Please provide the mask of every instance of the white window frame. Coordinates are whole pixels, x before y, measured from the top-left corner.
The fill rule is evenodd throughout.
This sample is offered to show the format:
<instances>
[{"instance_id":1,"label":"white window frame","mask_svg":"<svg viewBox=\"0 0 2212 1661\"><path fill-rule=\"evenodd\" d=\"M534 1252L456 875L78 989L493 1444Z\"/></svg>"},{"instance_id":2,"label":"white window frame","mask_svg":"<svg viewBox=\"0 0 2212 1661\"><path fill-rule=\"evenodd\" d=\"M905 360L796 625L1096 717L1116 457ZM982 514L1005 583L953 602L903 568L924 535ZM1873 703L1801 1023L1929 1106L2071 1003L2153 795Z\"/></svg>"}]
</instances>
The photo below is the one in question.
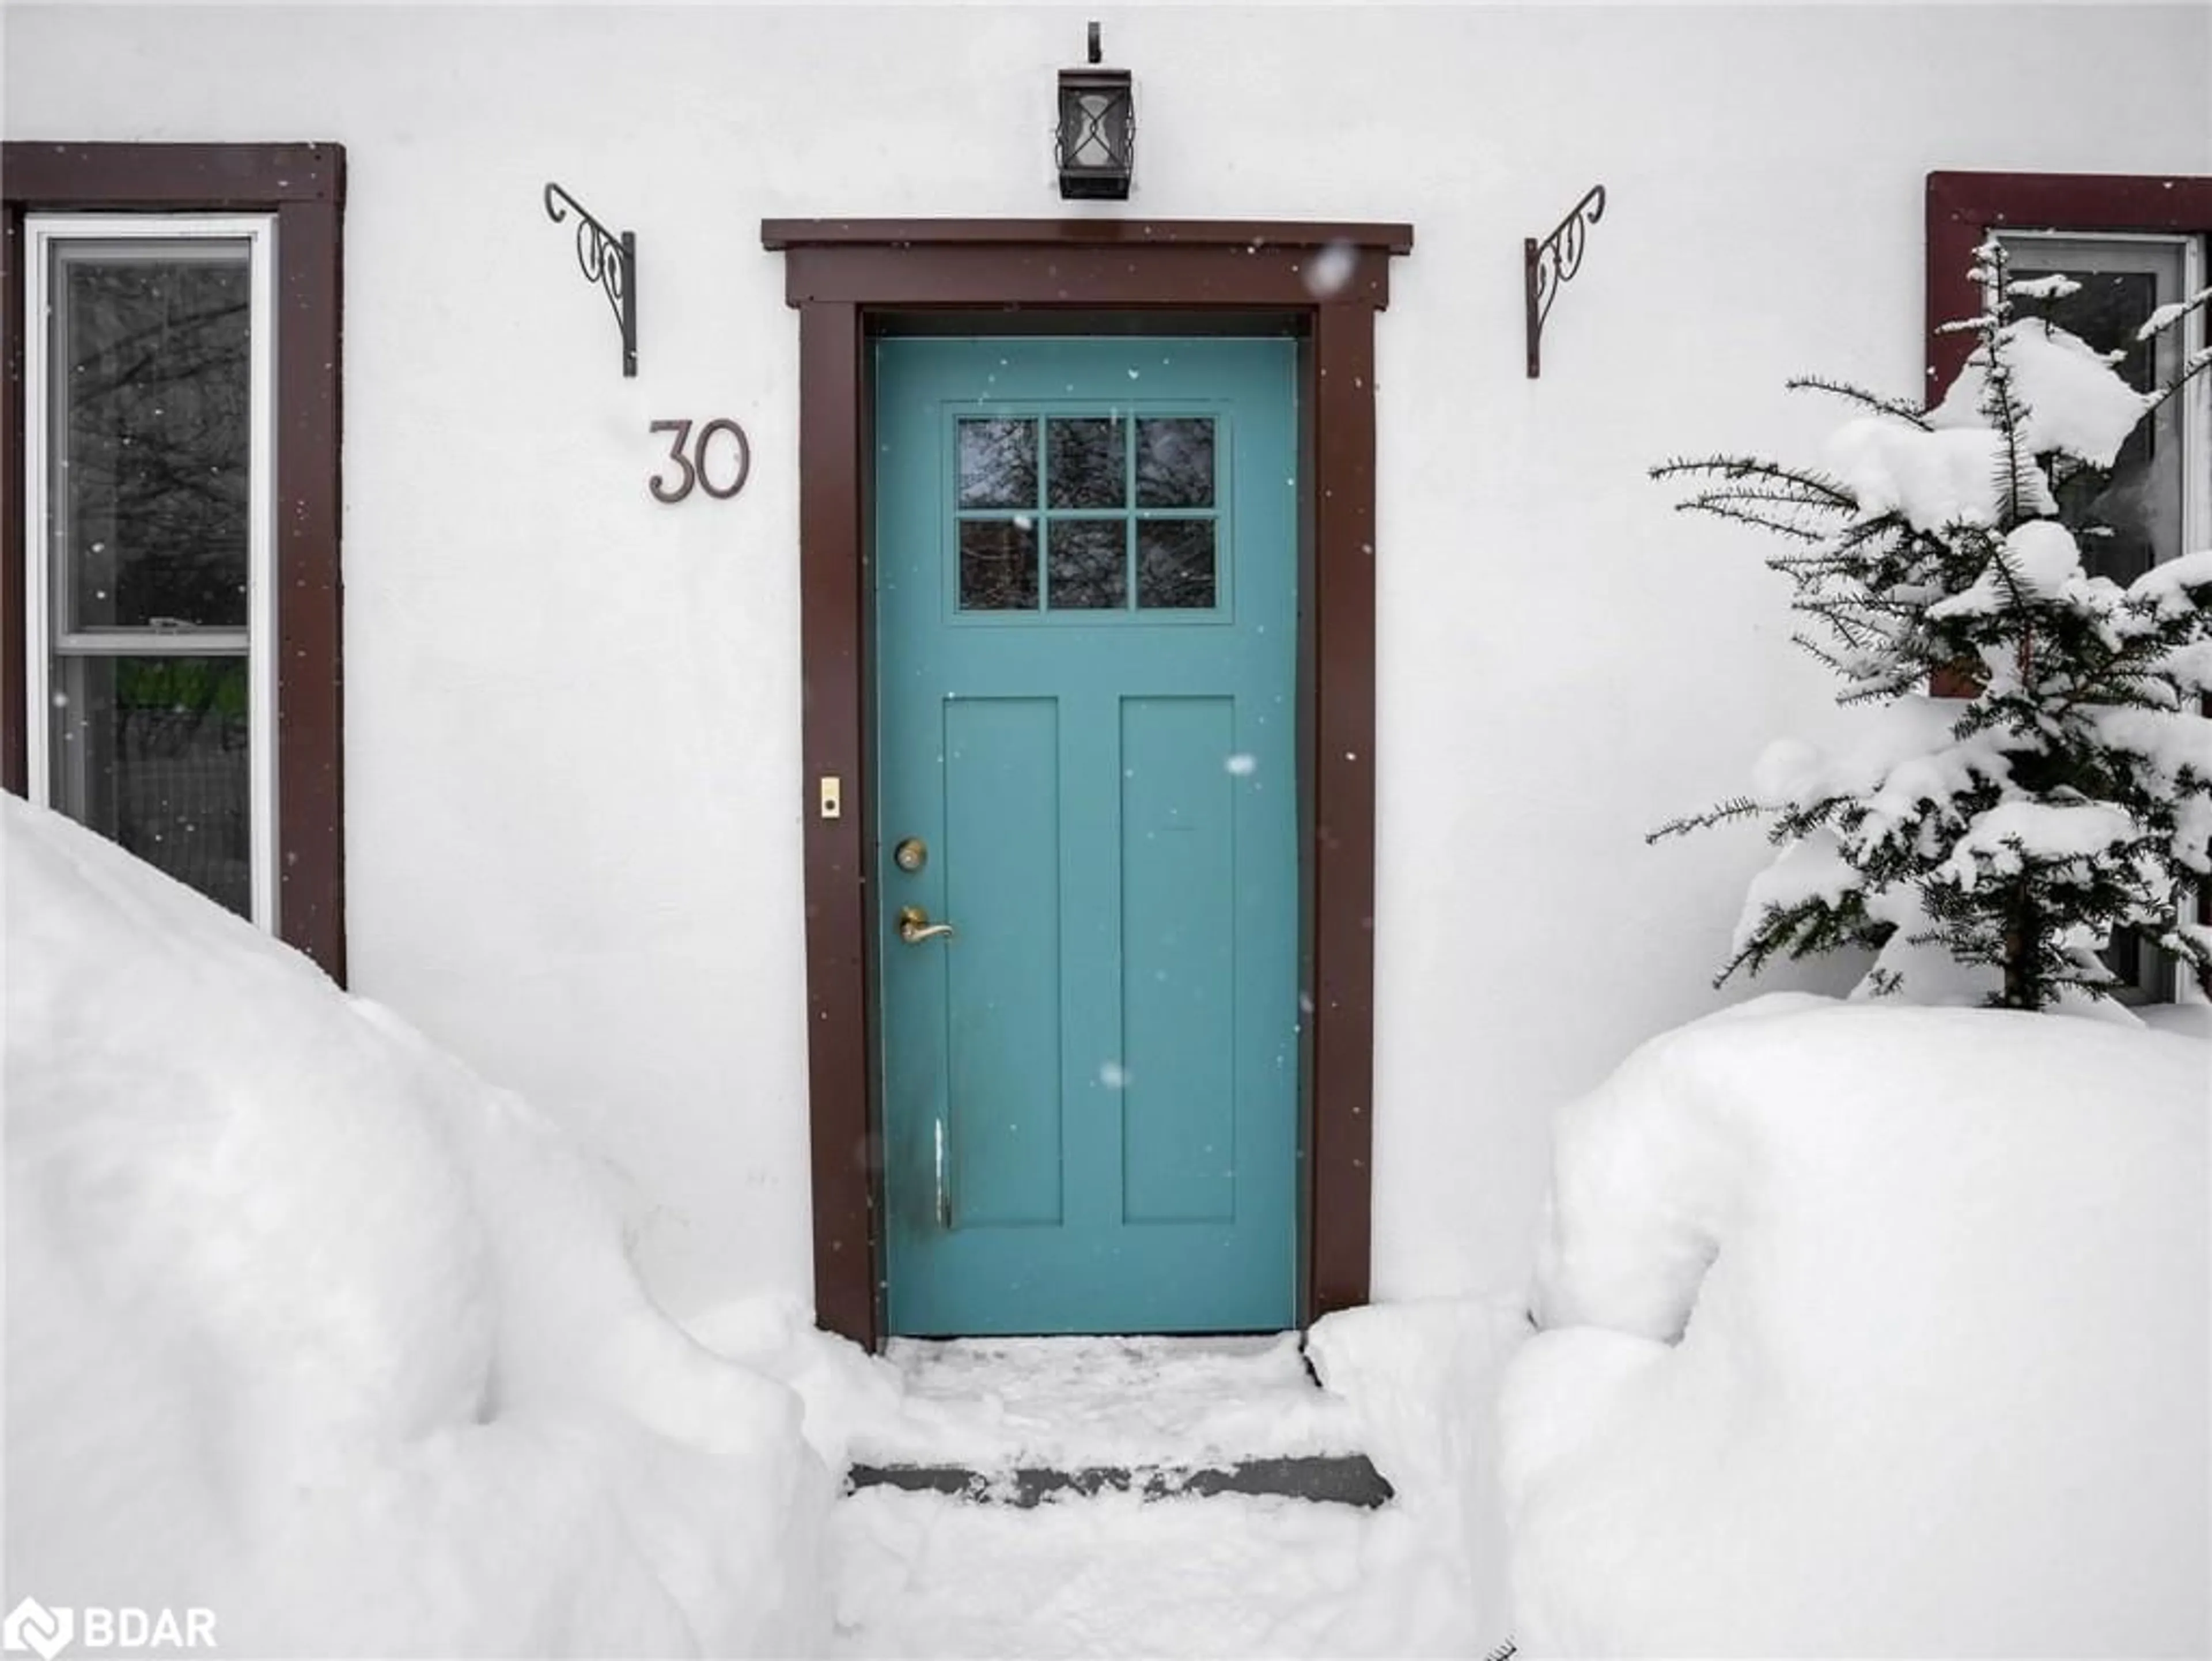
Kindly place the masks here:
<instances>
[{"instance_id":1,"label":"white window frame","mask_svg":"<svg viewBox=\"0 0 2212 1661\"><path fill-rule=\"evenodd\" d=\"M2207 287L2207 235L2191 231L2098 231L2052 228L2002 229L1997 238L2016 261L2035 249L2037 264L2058 271L2105 271L2152 269L2146 260L2132 267L2111 257L2132 250L2180 253L2179 291L2170 299L2184 301ZM2176 436L2181 456L2181 521L2179 547L2159 554L2159 563L2197 550L2212 548L2212 374L2200 374L2178 395ZM2160 967L2162 986L2151 995L2155 1002L2201 1003L2207 1001L2192 976L2181 973L2179 962L2166 960ZM2201 307L2183 320L2179 344L2183 362L2206 347L2208 333L2206 310Z\"/></svg>"},{"instance_id":2,"label":"white window frame","mask_svg":"<svg viewBox=\"0 0 2212 1661\"><path fill-rule=\"evenodd\" d=\"M276 624L273 556L275 524L276 218L275 215L39 213L24 217L26 316L24 331L24 537L27 785L31 800L52 806L52 656L57 642L48 430L52 412L52 279L55 245L73 240L242 241L248 245L250 411L248 450L246 660L248 686L250 918L271 933L277 926ZM176 652L185 637L132 634L101 638L91 649L120 654Z\"/></svg>"}]
</instances>

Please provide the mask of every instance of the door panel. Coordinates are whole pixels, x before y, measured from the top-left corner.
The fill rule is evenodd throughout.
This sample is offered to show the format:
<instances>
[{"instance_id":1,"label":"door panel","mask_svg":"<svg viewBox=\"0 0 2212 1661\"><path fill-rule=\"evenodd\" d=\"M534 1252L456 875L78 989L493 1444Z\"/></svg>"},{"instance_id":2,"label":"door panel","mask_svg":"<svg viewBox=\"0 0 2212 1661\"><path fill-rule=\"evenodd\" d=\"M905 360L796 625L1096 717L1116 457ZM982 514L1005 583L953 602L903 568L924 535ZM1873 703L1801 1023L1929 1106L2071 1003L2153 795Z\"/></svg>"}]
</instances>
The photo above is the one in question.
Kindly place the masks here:
<instances>
[{"instance_id":1,"label":"door panel","mask_svg":"<svg viewBox=\"0 0 2212 1661\"><path fill-rule=\"evenodd\" d=\"M944 703L945 835L939 851L947 873L945 906L961 933L943 947L949 1031L949 1171L952 1214L969 1225L1059 1224L1062 1220L1059 1033L1062 995L1059 928L1060 867L1058 703L1053 698L961 698Z\"/></svg>"},{"instance_id":2,"label":"door panel","mask_svg":"<svg viewBox=\"0 0 2212 1661\"><path fill-rule=\"evenodd\" d=\"M1283 340L927 340L878 343L875 521L878 964L890 1329L917 1334L1265 1329L1291 1323L1294 1281L1298 910L1293 710L1297 497L1292 346ZM905 908L953 931L902 939ZM928 850L917 868L902 868L893 850L915 837Z\"/></svg>"},{"instance_id":3,"label":"door panel","mask_svg":"<svg viewBox=\"0 0 2212 1661\"><path fill-rule=\"evenodd\" d=\"M1234 1019L1236 966L1234 776L1224 762L1235 755L1233 699L1126 697L1121 701L1124 1073L1121 1081L1124 1221L1234 1221L1235 1046L1212 1039Z\"/></svg>"}]
</instances>

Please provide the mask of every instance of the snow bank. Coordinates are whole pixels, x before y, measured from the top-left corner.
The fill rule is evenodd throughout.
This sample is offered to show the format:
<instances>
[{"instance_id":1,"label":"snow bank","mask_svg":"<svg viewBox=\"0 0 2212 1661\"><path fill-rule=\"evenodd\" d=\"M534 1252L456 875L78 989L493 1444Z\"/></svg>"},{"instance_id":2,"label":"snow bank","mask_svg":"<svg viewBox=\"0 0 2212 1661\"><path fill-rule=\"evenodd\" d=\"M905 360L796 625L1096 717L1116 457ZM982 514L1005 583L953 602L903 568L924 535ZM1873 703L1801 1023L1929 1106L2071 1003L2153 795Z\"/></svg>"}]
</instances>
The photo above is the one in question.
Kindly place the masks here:
<instances>
[{"instance_id":1,"label":"snow bank","mask_svg":"<svg viewBox=\"0 0 2212 1661\"><path fill-rule=\"evenodd\" d=\"M908 1399L898 1369L848 1340L817 1329L810 1309L787 1296L763 1295L736 1300L687 1318L685 1328L694 1338L716 1354L790 1386L802 1401L804 1436L832 1471L842 1474L854 1457L854 1442L866 1439L875 1427L930 1416Z\"/></svg>"},{"instance_id":2,"label":"snow bank","mask_svg":"<svg viewBox=\"0 0 2212 1661\"><path fill-rule=\"evenodd\" d=\"M580 1156L516 1098L490 1089L385 1012L342 995L301 958L58 815L8 797L0 806L6 925L7 1585L51 1606L205 1607L224 1654L798 1653L827 1640L817 1557L830 1480L801 1440L791 1393L696 1346L647 1302Z\"/></svg>"},{"instance_id":3,"label":"snow bank","mask_svg":"<svg viewBox=\"0 0 2212 1661\"><path fill-rule=\"evenodd\" d=\"M1331 1630L1326 1652L1390 1655L1489 1653L1510 1634L1511 1611L1495 1409L1502 1375L1529 1330L1519 1299L1492 1298L1375 1305L1324 1317L1308 1331L1308 1355L1322 1385L1350 1403L1359 1427L1359 1444L1396 1490L1396 1499L1375 1518L1362 1569L1370 1596Z\"/></svg>"},{"instance_id":4,"label":"snow bank","mask_svg":"<svg viewBox=\"0 0 2212 1661\"><path fill-rule=\"evenodd\" d=\"M1762 1000L1656 1039L1561 1118L1536 1306L1544 1325L1510 1369L1500 1405L1519 1631L1526 1652L1660 1655L2203 1655L2209 1644L2212 1290L2206 1129L2212 1118L2212 1050L2197 1037L2051 1016L1855 1004L1789 995Z\"/></svg>"}]
</instances>

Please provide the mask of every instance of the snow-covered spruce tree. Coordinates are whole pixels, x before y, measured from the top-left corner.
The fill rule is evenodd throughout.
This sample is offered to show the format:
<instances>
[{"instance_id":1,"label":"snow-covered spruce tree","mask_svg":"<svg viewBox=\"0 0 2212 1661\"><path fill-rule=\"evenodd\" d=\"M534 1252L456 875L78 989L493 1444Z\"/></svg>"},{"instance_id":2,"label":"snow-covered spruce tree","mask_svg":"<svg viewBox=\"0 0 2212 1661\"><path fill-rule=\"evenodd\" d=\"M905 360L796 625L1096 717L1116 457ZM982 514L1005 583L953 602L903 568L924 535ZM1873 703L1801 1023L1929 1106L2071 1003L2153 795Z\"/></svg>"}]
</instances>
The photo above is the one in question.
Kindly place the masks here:
<instances>
[{"instance_id":1,"label":"snow-covered spruce tree","mask_svg":"<svg viewBox=\"0 0 2212 1661\"><path fill-rule=\"evenodd\" d=\"M1652 476L1695 482L1681 507L1762 526L1788 541L1768 562L1796 585L1796 641L1842 678L1841 703L1864 706L1855 741L1832 751L1784 741L1760 758L1751 794L1661 827L1648 841L1741 818L1766 818L1780 856L1753 882L1722 973L1856 945L1878 953L1862 991L1946 996L1960 965L1997 1007L2043 1010L2072 990L2100 998L2115 983L2099 954L2122 927L2176 957L2212 991L2212 931L2194 923L2191 886L2212 878L2212 723L2201 712L2212 675L2212 549L2155 565L2126 587L2085 570L2082 547L2112 533L2082 506L2095 492L2068 486L2108 474L2129 432L2212 362L2212 350L2194 353L2166 386L2140 393L2082 340L2029 312L2075 289L2066 277L2014 280L2002 245L1979 248L1974 276L1991 298L1984 315L1947 326L1978 338L1960 379L1931 411L1831 381L1793 381L1850 399L1859 412L1835 434L1823 470L1730 455L1666 462ZM2153 315L2137 338L2148 338L2212 302L2212 289ZM1930 697L1931 678L1971 692L1959 698Z\"/></svg>"}]
</instances>

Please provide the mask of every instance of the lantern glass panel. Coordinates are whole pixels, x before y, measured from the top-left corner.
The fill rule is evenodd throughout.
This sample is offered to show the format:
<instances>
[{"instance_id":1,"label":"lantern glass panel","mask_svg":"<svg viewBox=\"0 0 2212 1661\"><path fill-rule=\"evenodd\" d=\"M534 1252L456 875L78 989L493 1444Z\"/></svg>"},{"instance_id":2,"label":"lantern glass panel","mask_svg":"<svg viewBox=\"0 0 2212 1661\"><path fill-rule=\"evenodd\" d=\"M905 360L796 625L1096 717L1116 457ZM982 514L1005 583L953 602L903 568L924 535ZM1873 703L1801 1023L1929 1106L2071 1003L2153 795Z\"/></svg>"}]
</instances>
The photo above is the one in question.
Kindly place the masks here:
<instances>
[{"instance_id":1,"label":"lantern glass panel","mask_svg":"<svg viewBox=\"0 0 2212 1661\"><path fill-rule=\"evenodd\" d=\"M1117 161L1121 99L1115 92L1085 91L1073 94L1069 113L1068 158L1072 165L1089 168L1111 167Z\"/></svg>"}]
</instances>

